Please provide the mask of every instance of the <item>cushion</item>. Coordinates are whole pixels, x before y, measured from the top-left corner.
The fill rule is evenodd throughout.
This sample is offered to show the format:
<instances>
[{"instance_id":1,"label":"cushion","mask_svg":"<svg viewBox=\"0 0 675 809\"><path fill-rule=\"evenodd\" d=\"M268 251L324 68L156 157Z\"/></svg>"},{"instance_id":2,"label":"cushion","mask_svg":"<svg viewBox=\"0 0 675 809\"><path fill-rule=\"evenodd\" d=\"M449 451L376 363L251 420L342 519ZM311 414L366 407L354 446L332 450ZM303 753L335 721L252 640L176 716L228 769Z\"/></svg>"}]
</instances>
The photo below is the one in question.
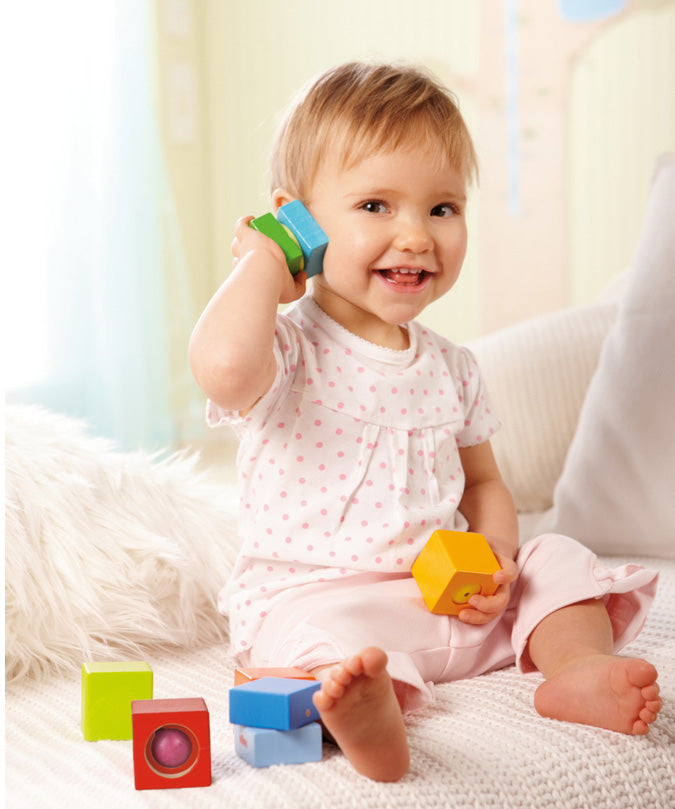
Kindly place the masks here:
<instances>
[{"instance_id":1,"label":"cushion","mask_svg":"<svg viewBox=\"0 0 675 809\"><path fill-rule=\"evenodd\" d=\"M484 336L470 344L480 365L496 411L503 425L491 441L500 470L520 512L542 511L551 507L554 487L560 476L588 385L597 365L603 341L616 317L617 302L608 300L602 303L555 312Z\"/></svg>"},{"instance_id":2,"label":"cushion","mask_svg":"<svg viewBox=\"0 0 675 809\"><path fill-rule=\"evenodd\" d=\"M162 647L195 647L227 640L227 621L217 612L217 592L231 572L238 544L232 503L224 497L223 489L198 471L196 457L177 456L161 461L150 455L117 453L110 442L89 436L81 423L32 407L7 407L6 414L5 664L7 681L78 669L85 660L142 658L145 651Z\"/></svg>"},{"instance_id":3,"label":"cushion","mask_svg":"<svg viewBox=\"0 0 675 809\"><path fill-rule=\"evenodd\" d=\"M657 164L639 244L629 273L617 320L609 334L585 400L579 421L554 498L554 506L540 528L572 535L598 553L650 555L675 558L675 508L673 502L675 478L675 257L675 155L665 155Z\"/></svg>"}]
</instances>

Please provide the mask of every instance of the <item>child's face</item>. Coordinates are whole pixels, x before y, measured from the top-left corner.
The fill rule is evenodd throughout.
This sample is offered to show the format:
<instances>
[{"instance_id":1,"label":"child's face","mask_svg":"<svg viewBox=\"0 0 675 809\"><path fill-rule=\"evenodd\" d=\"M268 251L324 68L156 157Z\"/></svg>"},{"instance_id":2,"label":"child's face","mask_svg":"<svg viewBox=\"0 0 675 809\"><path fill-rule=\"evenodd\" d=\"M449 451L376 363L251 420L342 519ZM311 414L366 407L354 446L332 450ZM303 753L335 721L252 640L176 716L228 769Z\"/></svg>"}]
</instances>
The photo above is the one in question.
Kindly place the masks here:
<instances>
[{"instance_id":1,"label":"child's face","mask_svg":"<svg viewBox=\"0 0 675 809\"><path fill-rule=\"evenodd\" d=\"M372 342L395 348L406 347L407 338L399 326L417 317L425 307L448 291L458 278L466 250L466 184L462 175L450 165L439 165L422 149L412 147L394 152L378 153L347 169L340 166L335 156L328 156L321 165L309 193L308 208L329 237L323 273L314 279L313 295L324 311L352 332Z\"/></svg>"}]
</instances>

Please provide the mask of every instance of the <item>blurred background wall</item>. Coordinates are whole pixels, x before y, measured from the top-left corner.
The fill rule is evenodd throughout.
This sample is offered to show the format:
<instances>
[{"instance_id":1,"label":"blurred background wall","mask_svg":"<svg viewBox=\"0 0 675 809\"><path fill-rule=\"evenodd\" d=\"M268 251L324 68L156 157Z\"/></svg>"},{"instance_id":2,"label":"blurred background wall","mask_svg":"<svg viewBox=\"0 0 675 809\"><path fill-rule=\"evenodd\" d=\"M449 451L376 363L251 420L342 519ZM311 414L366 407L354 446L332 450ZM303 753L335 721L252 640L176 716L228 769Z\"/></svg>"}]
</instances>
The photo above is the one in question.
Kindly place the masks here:
<instances>
[{"instance_id":1,"label":"blurred background wall","mask_svg":"<svg viewBox=\"0 0 675 809\"><path fill-rule=\"evenodd\" d=\"M117 89L100 129L117 120L122 133L114 152L114 177L133 175L136 184L127 190L128 199L143 200L144 229L135 229L131 246L120 262L153 244L152 256L129 275L139 286L126 295L144 302L139 310L119 304L105 344L117 345L117 333L127 333L137 318L153 325L151 335L141 334L124 359L123 370L138 364L138 383L127 391L114 375L102 400L120 399L114 418L98 418L76 384L71 395L49 400L34 383L8 384L8 398L39 401L91 419L96 427L128 447L199 442L204 438L203 399L189 375L186 357L188 335L202 308L230 270L230 244L237 217L268 211L267 154L272 135L289 100L317 72L346 59L403 60L425 64L456 93L480 154L481 182L471 193L469 212L470 244L463 277L451 294L424 314L426 322L459 343L545 312L594 301L609 281L630 263L640 228L652 166L658 153L675 149L675 0L340 0L256 0L255 4L221 0L100 0L111 15L105 30L84 12L84 37L97 34L71 75L88 77L89 93L78 95L78 106L97 97L91 66L114 30L113 59L107 75ZM47 36L33 55L44 66L26 92L38 106L52 64L44 52L62 53ZM68 10L83 20L83 0L66 0L42 25L69 37ZM70 296L70 323L87 307L104 307L111 294L94 292L93 302ZM147 149L129 162L132 146L122 148L137 121L148 119L134 142L145 139ZM27 121L36 155L51 138L49 125L38 132ZM34 259L44 264L41 277L53 274L54 255L47 249ZM110 251L103 247L85 264L87 277ZM31 230L38 241L52 218L48 210ZM140 106L128 106L129 84L146 95ZM165 402L161 432L147 427L161 407L154 399ZM39 280L18 296L30 311ZM29 3L33 32L40 3ZM67 217L70 208L61 195L56 209ZM42 340L53 347L55 325ZM90 126L84 142L98 144ZM17 302L15 319L28 324ZM127 429L137 409L138 429ZM96 145L94 167L104 163ZM50 295L42 304L47 312L54 301ZM35 178L36 189L45 178L43 170ZM82 148L70 152L75 166Z\"/></svg>"}]
</instances>

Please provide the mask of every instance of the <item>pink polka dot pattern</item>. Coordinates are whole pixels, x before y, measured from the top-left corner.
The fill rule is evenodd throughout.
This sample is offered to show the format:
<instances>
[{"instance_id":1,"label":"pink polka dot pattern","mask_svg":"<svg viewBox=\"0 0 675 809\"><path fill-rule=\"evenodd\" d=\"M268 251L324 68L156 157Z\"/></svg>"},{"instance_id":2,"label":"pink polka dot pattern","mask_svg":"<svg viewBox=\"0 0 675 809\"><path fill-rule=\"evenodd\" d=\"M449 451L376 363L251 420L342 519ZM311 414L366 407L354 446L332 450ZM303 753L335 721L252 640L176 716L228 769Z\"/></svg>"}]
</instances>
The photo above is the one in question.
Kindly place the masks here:
<instances>
[{"instance_id":1,"label":"pink polka dot pattern","mask_svg":"<svg viewBox=\"0 0 675 809\"><path fill-rule=\"evenodd\" d=\"M244 419L208 403L209 424L231 424L240 436L239 471L242 495L241 530L244 544L231 581L218 602L222 607L228 600L234 648L249 648L265 614L283 590L309 582L327 581L367 571L407 572L432 531L439 527L454 527L465 480L457 448L483 442L498 428L473 355L414 322L409 324L410 348L396 352L361 340L328 318L307 295L278 318L275 348L277 374L272 387Z\"/></svg>"}]
</instances>

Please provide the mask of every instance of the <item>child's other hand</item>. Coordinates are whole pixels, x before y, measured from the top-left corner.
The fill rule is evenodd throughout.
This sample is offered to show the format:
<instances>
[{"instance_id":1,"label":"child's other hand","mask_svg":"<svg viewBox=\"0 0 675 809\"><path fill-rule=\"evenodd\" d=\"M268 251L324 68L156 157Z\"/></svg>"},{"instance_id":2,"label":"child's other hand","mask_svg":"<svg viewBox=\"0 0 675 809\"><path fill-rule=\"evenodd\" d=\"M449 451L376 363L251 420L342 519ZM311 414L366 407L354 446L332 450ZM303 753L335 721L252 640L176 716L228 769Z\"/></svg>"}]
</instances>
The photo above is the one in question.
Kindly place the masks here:
<instances>
[{"instance_id":1,"label":"child's other hand","mask_svg":"<svg viewBox=\"0 0 675 809\"><path fill-rule=\"evenodd\" d=\"M502 568L494 574L493 579L499 586L493 595L487 596L476 594L469 599L469 606L461 610L458 616L465 623L475 625L484 625L495 619L506 607L510 599L511 583L517 578L517 563L508 556L503 556L497 553L497 558Z\"/></svg>"},{"instance_id":2,"label":"child's other hand","mask_svg":"<svg viewBox=\"0 0 675 809\"><path fill-rule=\"evenodd\" d=\"M247 216L239 219L235 227L235 234L231 247L231 251L234 258L233 269L237 268L244 259L256 259L278 269L278 276L280 283L279 303L290 303L302 297L305 293L307 276L304 271L299 272L294 276L289 271L283 251L274 241L260 232L249 226L254 217Z\"/></svg>"}]
</instances>

